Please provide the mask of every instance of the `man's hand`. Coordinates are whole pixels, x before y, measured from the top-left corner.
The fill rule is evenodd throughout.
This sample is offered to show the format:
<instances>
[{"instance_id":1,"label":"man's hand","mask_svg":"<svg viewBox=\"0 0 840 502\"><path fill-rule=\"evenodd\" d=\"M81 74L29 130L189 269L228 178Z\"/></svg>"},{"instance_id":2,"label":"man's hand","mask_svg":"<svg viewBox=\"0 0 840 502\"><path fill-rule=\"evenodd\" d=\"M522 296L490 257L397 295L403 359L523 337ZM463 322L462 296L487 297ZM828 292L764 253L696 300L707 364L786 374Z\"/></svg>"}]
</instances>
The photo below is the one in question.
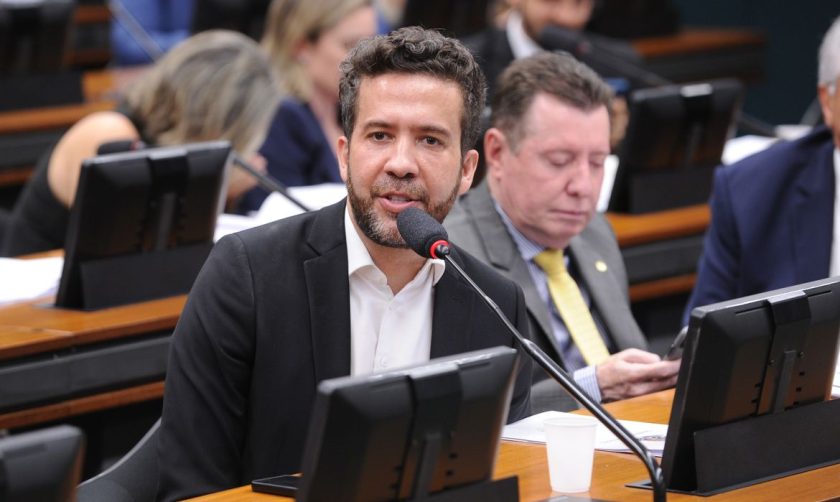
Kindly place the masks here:
<instances>
[{"instance_id":1,"label":"man's hand","mask_svg":"<svg viewBox=\"0 0 840 502\"><path fill-rule=\"evenodd\" d=\"M606 361L597 366L596 374L603 401L613 401L646 394L674 386L676 382L680 361L662 361L660 357L655 354L637 349L627 349L609 357Z\"/></svg>"}]
</instances>

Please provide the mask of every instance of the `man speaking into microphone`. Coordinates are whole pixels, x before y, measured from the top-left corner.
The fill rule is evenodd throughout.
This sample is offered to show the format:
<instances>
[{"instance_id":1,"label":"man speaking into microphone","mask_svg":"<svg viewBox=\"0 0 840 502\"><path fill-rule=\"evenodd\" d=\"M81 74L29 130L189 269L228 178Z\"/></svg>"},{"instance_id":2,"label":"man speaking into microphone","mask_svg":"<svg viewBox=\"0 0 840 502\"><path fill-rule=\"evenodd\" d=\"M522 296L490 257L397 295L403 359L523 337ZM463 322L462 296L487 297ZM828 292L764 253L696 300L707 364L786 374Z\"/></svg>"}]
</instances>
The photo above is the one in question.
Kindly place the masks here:
<instances>
[{"instance_id":1,"label":"man speaking into microphone","mask_svg":"<svg viewBox=\"0 0 840 502\"><path fill-rule=\"evenodd\" d=\"M463 280L440 260L423 258L407 247L396 226L397 215L411 206L421 209L442 222L458 195L470 188L478 155L472 148L479 134L479 117L485 103L485 78L469 52L458 42L431 31L407 28L360 43L341 65L340 102L344 136L337 143L340 172L349 192L346 202L227 237L217 244L197 279L173 337L159 444L160 472L159 499L174 500L241 485L257 478L298 471L317 383L328 378L369 373L423 362L432 358L500 345L514 346L513 337ZM519 330L527 333L527 315L522 290L470 256L454 248L452 257L495 301ZM513 392L508 421L528 416L531 364L523 358Z\"/></svg>"}]
</instances>

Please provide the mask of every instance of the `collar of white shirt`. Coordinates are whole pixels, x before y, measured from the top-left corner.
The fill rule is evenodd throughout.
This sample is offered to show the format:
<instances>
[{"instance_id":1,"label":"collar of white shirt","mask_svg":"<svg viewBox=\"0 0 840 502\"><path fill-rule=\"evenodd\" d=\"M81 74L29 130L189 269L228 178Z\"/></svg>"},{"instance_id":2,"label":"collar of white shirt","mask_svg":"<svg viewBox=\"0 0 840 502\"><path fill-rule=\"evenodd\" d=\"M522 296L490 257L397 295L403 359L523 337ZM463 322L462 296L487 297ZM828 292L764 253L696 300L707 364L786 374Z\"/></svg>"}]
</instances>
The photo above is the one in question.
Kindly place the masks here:
<instances>
[{"instance_id":1,"label":"collar of white shirt","mask_svg":"<svg viewBox=\"0 0 840 502\"><path fill-rule=\"evenodd\" d=\"M516 9L510 11L506 24L506 35L510 46L515 59L519 59L531 56L544 50L532 39L528 35L525 30L522 17Z\"/></svg>"}]
</instances>

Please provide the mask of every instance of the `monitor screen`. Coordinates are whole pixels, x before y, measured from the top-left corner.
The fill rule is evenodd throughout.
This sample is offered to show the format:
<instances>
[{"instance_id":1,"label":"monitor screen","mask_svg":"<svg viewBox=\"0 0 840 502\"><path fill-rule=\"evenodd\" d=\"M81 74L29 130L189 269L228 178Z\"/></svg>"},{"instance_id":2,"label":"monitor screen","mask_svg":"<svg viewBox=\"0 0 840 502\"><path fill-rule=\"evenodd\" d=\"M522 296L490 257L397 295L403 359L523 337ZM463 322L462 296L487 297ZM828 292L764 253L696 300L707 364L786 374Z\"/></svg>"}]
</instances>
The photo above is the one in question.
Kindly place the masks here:
<instances>
[{"instance_id":1,"label":"monitor screen","mask_svg":"<svg viewBox=\"0 0 840 502\"><path fill-rule=\"evenodd\" d=\"M31 501L54 502L62 502L75 499L73 495L81 474L84 445L84 434L75 427L64 425L24 433L16 434L0 439L0 500L7 502L27 502Z\"/></svg>"},{"instance_id":2,"label":"monitor screen","mask_svg":"<svg viewBox=\"0 0 840 502\"><path fill-rule=\"evenodd\" d=\"M667 488L690 491L697 489L694 434L705 429L773 413L781 413L829 398L837 355L840 326L840 276L697 308L692 312L663 455L663 469Z\"/></svg>"},{"instance_id":3,"label":"monitor screen","mask_svg":"<svg viewBox=\"0 0 840 502\"><path fill-rule=\"evenodd\" d=\"M512 348L497 347L429 361L427 364L393 372L325 380L319 386L304 452L301 488L296 500L336 500L353 501L398 500L491 480L501 432L507 417L518 353Z\"/></svg>"},{"instance_id":4,"label":"monitor screen","mask_svg":"<svg viewBox=\"0 0 840 502\"><path fill-rule=\"evenodd\" d=\"M24 75L34 73L53 73L67 67L68 61L70 32L75 6L74 0L0 0L0 75Z\"/></svg>"},{"instance_id":5,"label":"monitor screen","mask_svg":"<svg viewBox=\"0 0 840 502\"><path fill-rule=\"evenodd\" d=\"M628 98L629 120L624 139L618 149L620 163L610 202L610 211L644 212L646 203L653 210L705 202L710 194L712 169L720 163L725 143L732 135L743 92L742 86L737 80L724 79L693 84L673 85L643 89L632 92Z\"/></svg>"},{"instance_id":6,"label":"monitor screen","mask_svg":"<svg viewBox=\"0 0 840 502\"><path fill-rule=\"evenodd\" d=\"M74 202L70 214L65 246L65 261L56 301L57 306L72 308L97 308L187 292L211 248L216 221L224 200L225 174L230 152L230 144L224 140L173 147L166 147L98 156L84 161Z\"/></svg>"}]
</instances>

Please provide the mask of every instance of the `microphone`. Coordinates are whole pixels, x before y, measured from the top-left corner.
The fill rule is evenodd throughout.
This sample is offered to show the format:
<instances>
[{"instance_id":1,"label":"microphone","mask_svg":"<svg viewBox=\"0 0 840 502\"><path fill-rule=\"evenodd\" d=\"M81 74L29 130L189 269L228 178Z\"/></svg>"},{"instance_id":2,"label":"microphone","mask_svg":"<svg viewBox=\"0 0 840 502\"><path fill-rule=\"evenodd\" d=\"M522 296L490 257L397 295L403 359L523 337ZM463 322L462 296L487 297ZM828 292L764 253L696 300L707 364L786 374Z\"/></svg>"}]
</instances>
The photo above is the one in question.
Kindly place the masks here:
<instances>
[{"instance_id":1,"label":"microphone","mask_svg":"<svg viewBox=\"0 0 840 502\"><path fill-rule=\"evenodd\" d=\"M556 26L547 26L539 35L539 44L543 47L550 50L562 50L568 52L584 63L606 67L631 79L652 87L675 84L675 83L624 59L607 47L593 45L583 33ZM738 125L753 133L775 138L777 134L773 126L742 111L737 119Z\"/></svg>"},{"instance_id":2,"label":"microphone","mask_svg":"<svg viewBox=\"0 0 840 502\"><path fill-rule=\"evenodd\" d=\"M451 257L447 233L443 226L427 213L417 208L411 207L399 213L397 217L398 230L408 246L420 255L426 258L442 257L470 286L482 299L501 321L525 352L558 382L579 403L583 406L615 435L643 462L649 473L652 485L654 501L666 501L666 492L663 474L661 468L653 456L639 440L634 436L604 408L590 397L575 381L536 344L522 335L510 321L495 302L487 295Z\"/></svg>"},{"instance_id":3,"label":"microphone","mask_svg":"<svg viewBox=\"0 0 840 502\"><path fill-rule=\"evenodd\" d=\"M398 230L408 246L418 254L426 258L441 259L449 254L448 234L440 223L424 211L415 207L409 207L398 214L397 219Z\"/></svg>"},{"instance_id":4,"label":"microphone","mask_svg":"<svg viewBox=\"0 0 840 502\"><path fill-rule=\"evenodd\" d=\"M284 185L275 178L258 170L245 160L235 151L232 152L233 157L232 159L234 164L242 169L257 180L258 183L265 189L271 192L276 192L280 194L305 212L313 210L295 197L289 193L288 187Z\"/></svg>"}]
</instances>

